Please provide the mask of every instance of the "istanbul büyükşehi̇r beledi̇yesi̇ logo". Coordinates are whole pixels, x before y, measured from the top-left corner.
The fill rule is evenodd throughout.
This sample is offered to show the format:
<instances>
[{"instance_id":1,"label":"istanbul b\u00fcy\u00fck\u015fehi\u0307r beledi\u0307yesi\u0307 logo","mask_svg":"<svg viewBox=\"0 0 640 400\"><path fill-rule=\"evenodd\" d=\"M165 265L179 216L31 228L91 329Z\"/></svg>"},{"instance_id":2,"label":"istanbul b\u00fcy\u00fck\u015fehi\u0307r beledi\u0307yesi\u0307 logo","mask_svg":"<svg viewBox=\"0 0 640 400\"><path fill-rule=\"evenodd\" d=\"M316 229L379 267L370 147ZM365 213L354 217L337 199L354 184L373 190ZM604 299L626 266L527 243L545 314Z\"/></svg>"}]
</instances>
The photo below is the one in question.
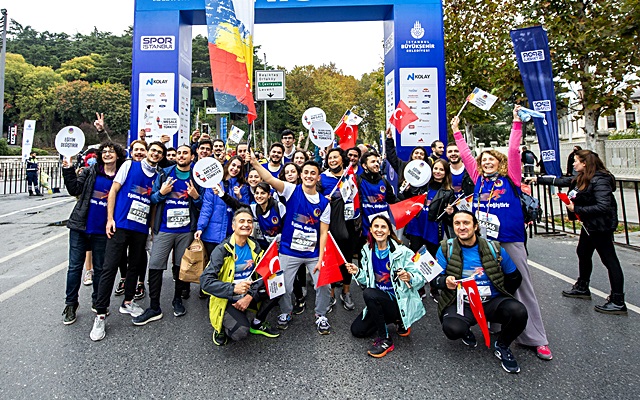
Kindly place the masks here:
<instances>
[{"instance_id":1,"label":"istanbul b\u00fcy\u00fck\u015fehi\u0307r beledi\u0307yesi\u0307 logo","mask_svg":"<svg viewBox=\"0 0 640 400\"><path fill-rule=\"evenodd\" d=\"M424 35L425 31L422 27L419 21L416 21L413 26L411 30L411 34L413 38L417 39L421 39Z\"/></svg>"}]
</instances>

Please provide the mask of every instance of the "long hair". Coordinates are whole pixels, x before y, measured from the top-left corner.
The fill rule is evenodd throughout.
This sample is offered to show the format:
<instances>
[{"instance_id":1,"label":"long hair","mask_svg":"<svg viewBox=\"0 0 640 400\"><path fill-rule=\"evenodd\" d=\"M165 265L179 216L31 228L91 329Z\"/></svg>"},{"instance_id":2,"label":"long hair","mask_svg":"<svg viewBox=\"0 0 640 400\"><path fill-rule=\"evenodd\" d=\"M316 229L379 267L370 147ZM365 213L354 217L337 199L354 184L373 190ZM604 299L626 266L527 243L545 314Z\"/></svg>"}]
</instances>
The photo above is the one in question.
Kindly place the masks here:
<instances>
[{"instance_id":1,"label":"long hair","mask_svg":"<svg viewBox=\"0 0 640 400\"><path fill-rule=\"evenodd\" d=\"M443 159L439 159L434 162L433 167L437 164L442 164L442 166L445 172L445 174L442 181L442 189L447 190L453 189L452 188L452 176L449 163L445 160ZM432 178L433 180L433 175Z\"/></svg>"},{"instance_id":2,"label":"long hair","mask_svg":"<svg viewBox=\"0 0 640 400\"><path fill-rule=\"evenodd\" d=\"M106 148L110 148L114 150L116 155L116 168L119 169L126 159L126 152L123 147L119 144L110 141L102 142L98 149L97 154L96 161L100 168L104 168L104 162L101 155L102 151Z\"/></svg>"},{"instance_id":3,"label":"long hair","mask_svg":"<svg viewBox=\"0 0 640 400\"><path fill-rule=\"evenodd\" d=\"M370 227L372 227L374 222L378 219L383 220L387 225L389 229L389 234L388 239L393 239L397 244L401 244L400 240L395 233L391 221L385 216L381 215L377 215L372 219ZM372 249L375 242L370 229L367 240L370 249Z\"/></svg>"},{"instance_id":4,"label":"long hair","mask_svg":"<svg viewBox=\"0 0 640 400\"><path fill-rule=\"evenodd\" d=\"M232 161L236 160L240 162L240 170L237 176L235 177L239 185L240 184L244 184L245 182L244 162L241 156L232 156L227 162L224 166L223 169L224 173L223 174L225 180L230 178L229 177L229 168L232 162Z\"/></svg>"},{"instance_id":5,"label":"long hair","mask_svg":"<svg viewBox=\"0 0 640 400\"><path fill-rule=\"evenodd\" d=\"M486 150L480 153L480 155L476 158L477 166L478 170L484 172L482 165L482 158L485 153L491 155L499 161L498 169L497 171L499 175L504 176L508 176L508 167L507 156L500 152L496 150L490 149L492 150Z\"/></svg>"},{"instance_id":6,"label":"long hair","mask_svg":"<svg viewBox=\"0 0 640 400\"><path fill-rule=\"evenodd\" d=\"M611 175L598 155L590 150L580 150L575 153L575 157L585 164L585 168L579 173L575 179L576 183L576 187L580 190L586 189L597 171L603 171L610 175Z\"/></svg>"},{"instance_id":7,"label":"long hair","mask_svg":"<svg viewBox=\"0 0 640 400\"><path fill-rule=\"evenodd\" d=\"M278 179L284 182L288 182L285 177L285 169L290 166L292 166L296 169L298 177L297 178L296 182L292 182L292 183L297 184L301 184L301 167L296 164L292 162L289 162L285 164L284 165L281 169L278 176Z\"/></svg>"}]
</instances>

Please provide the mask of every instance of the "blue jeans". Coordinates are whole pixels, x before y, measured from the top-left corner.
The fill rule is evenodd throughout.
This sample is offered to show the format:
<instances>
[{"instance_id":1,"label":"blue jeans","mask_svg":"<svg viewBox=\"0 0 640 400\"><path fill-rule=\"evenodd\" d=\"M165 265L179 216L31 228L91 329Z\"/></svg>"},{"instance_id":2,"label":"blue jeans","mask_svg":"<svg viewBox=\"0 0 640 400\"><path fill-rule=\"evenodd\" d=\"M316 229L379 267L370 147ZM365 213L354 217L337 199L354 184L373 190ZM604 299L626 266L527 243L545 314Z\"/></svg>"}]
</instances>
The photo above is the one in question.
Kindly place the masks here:
<instances>
[{"instance_id":1,"label":"blue jeans","mask_svg":"<svg viewBox=\"0 0 640 400\"><path fill-rule=\"evenodd\" d=\"M65 303L68 305L74 305L78 304L78 296L81 284L85 261L87 251L92 251L92 257L94 274L93 277L93 284L92 303L96 301L100 277L103 268L107 238L106 234L87 234L81 230L70 229L69 238L69 266L67 274L66 293L66 298Z\"/></svg>"}]
</instances>

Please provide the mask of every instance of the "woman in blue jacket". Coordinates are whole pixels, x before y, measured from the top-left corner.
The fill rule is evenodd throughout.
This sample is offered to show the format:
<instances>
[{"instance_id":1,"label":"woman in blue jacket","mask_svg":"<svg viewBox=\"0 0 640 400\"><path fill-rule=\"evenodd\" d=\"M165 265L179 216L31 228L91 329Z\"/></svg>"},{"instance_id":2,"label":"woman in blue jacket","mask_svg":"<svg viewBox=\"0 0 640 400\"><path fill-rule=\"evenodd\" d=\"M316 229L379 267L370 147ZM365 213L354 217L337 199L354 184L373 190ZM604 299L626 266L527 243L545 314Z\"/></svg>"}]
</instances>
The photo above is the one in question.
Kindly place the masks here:
<instances>
[{"instance_id":1,"label":"woman in blue jacket","mask_svg":"<svg viewBox=\"0 0 640 400\"><path fill-rule=\"evenodd\" d=\"M367 245L362 249L361 255L360 268L350 262L346 264L349 273L353 274L357 282L365 287L363 296L366 307L352 324L351 331L354 336L362 338L378 334L372 346L368 351L369 355L376 358L384 357L387 353L394 350L394 345L387 329L387 323L397 323L397 334L404 337L410 335L410 326L426 313L418 291L424 284L425 280L412 261L413 252L402 244L395 234L388 218L378 214L372 221Z\"/></svg>"}]
</instances>

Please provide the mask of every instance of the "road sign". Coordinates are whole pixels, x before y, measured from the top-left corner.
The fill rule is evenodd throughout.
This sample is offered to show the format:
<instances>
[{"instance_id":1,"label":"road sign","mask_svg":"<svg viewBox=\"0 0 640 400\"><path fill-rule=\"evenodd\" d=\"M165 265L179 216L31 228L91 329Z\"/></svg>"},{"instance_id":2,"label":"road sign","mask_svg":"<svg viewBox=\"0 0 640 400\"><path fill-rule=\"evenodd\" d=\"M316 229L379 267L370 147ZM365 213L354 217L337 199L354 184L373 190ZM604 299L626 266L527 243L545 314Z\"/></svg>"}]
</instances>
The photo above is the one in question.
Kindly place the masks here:
<instances>
[{"instance_id":1,"label":"road sign","mask_svg":"<svg viewBox=\"0 0 640 400\"><path fill-rule=\"evenodd\" d=\"M285 75L283 70L260 70L256 72L256 101L265 100L285 100Z\"/></svg>"}]
</instances>

